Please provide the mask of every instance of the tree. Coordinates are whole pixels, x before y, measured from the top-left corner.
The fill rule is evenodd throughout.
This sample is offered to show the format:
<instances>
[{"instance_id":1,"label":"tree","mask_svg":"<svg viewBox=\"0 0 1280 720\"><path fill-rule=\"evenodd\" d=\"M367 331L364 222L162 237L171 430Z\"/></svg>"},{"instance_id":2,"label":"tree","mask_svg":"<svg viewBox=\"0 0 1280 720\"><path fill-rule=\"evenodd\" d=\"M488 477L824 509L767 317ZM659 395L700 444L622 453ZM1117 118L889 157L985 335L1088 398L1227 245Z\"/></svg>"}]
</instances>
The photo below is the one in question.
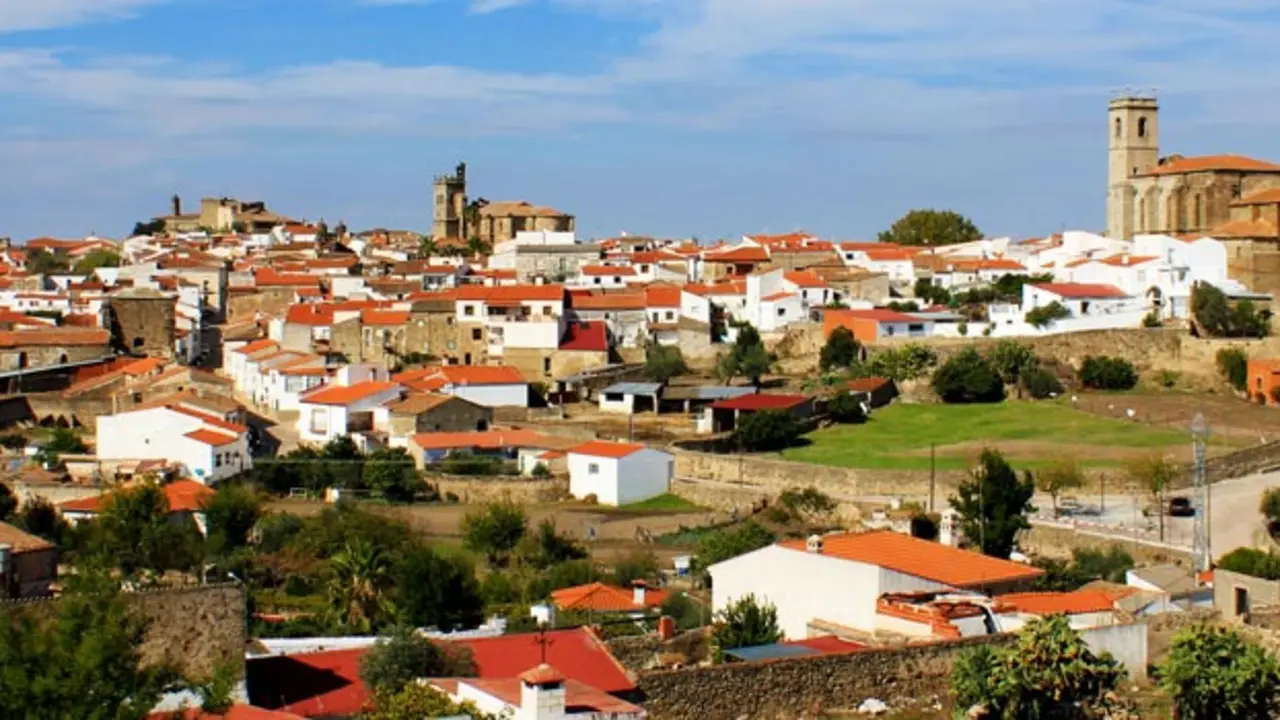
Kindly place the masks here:
<instances>
[{"instance_id":1,"label":"tree","mask_svg":"<svg viewBox=\"0 0 1280 720\"><path fill-rule=\"evenodd\" d=\"M861 348L850 329L842 326L833 330L820 352L819 366L823 373L833 369L847 368L853 365L859 358Z\"/></svg>"},{"instance_id":2,"label":"tree","mask_svg":"<svg viewBox=\"0 0 1280 720\"><path fill-rule=\"evenodd\" d=\"M866 413L862 397L848 392L841 392L830 399L827 403L827 413L839 423L857 423L865 421Z\"/></svg>"},{"instance_id":3,"label":"tree","mask_svg":"<svg viewBox=\"0 0 1280 720\"><path fill-rule=\"evenodd\" d=\"M146 222L136 222L131 233L132 236L149 235L156 235L164 232L166 225L163 219L157 218Z\"/></svg>"},{"instance_id":4,"label":"tree","mask_svg":"<svg viewBox=\"0 0 1280 720\"><path fill-rule=\"evenodd\" d=\"M418 627L433 627L445 632L476 627L483 621L484 604L473 567L465 558L454 555L446 555L431 547L415 545L398 564L393 574L397 608L403 621Z\"/></svg>"},{"instance_id":5,"label":"tree","mask_svg":"<svg viewBox=\"0 0 1280 720\"><path fill-rule=\"evenodd\" d=\"M398 693L419 678L440 677L474 677L476 673L474 661L464 646L444 644L439 645L410 627L398 625L366 652L360 663L359 676L373 693Z\"/></svg>"},{"instance_id":6,"label":"tree","mask_svg":"<svg viewBox=\"0 0 1280 720\"><path fill-rule=\"evenodd\" d=\"M404 448L381 448L370 455L364 466L364 483L369 489L380 492L386 500L396 502L411 502L424 485L412 459Z\"/></svg>"},{"instance_id":7,"label":"tree","mask_svg":"<svg viewBox=\"0 0 1280 720\"><path fill-rule=\"evenodd\" d=\"M474 720L500 720L497 716L490 715L482 712L471 702L454 703L441 691L431 686L414 683L410 683L396 693L386 692L376 693L374 697L374 709L364 713L360 716L362 720L422 720L426 718L444 718L465 717Z\"/></svg>"},{"instance_id":8,"label":"tree","mask_svg":"<svg viewBox=\"0 0 1280 720\"><path fill-rule=\"evenodd\" d=\"M377 545L358 539L349 543L344 550L330 558L330 576L327 593L330 608L338 624L357 633L368 632L394 616L394 606L386 593L391 583L390 560Z\"/></svg>"},{"instance_id":9,"label":"tree","mask_svg":"<svg viewBox=\"0 0 1280 720\"><path fill-rule=\"evenodd\" d=\"M1127 464L1126 471L1129 480L1135 485L1146 490L1153 499L1159 520L1159 539L1164 542L1164 520L1166 512L1164 505L1164 492L1174 481L1180 472L1180 468L1174 461L1161 455L1154 455L1135 459Z\"/></svg>"},{"instance_id":10,"label":"tree","mask_svg":"<svg viewBox=\"0 0 1280 720\"><path fill-rule=\"evenodd\" d=\"M960 484L950 502L959 514L960 527L967 541L978 546L985 555L1007 559L1013 550L1018 533L1030 527L1026 514L1034 511L1031 501L1035 491L1034 481L1028 471L1020 481L1017 474L998 451L986 448L980 455L979 466L971 471L968 479Z\"/></svg>"},{"instance_id":11,"label":"tree","mask_svg":"<svg viewBox=\"0 0 1280 720\"><path fill-rule=\"evenodd\" d=\"M1215 358L1216 366L1221 376L1238 392L1247 392L1248 360L1245 351L1236 347L1226 347L1217 351Z\"/></svg>"},{"instance_id":12,"label":"tree","mask_svg":"<svg viewBox=\"0 0 1280 720\"><path fill-rule=\"evenodd\" d=\"M66 257L54 254L44 249L36 249L28 252L24 269L29 273L37 275L44 275L62 273L67 271L69 267Z\"/></svg>"},{"instance_id":13,"label":"tree","mask_svg":"<svg viewBox=\"0 0 1280 720\"><path fill-rule=\"evenodd\" d=\"M942 246L981 240L984 235L969 218L950 210L916 209L910 211L898 220L886 231L879 233L878 238L880 242L911 246Z\"/></svg>"},{"instance_id":14,"label":"tree","mask_svg":"<svg viewBox=\"0 0 1280 720\"><path fill-rule=\"evenodd\" d=\"M1076 590L1088 583L1097 580L1121 583L1125 581L1126 573L1134 567L1134 559L1120 544L1112 544L1107 549L1087 548L1073 548L1070 561L1053 558L1037 558L1033 564L1046 572L1036 583L1036 590L1048 592L1068 592Z\"/></svg>"},{"instance_id":15,"label":"tree","mask_svg":"<svg viewBox=\"0 0 1280 720\"><path fill-rule=\"evenodd\" d=\"M67 536L69 525L58 513L55 507L46 499L42 497L36 497L29 500L17 514L13 523L26 532L35 535L55 544L62 544Z\"/></svg>"},{"instance_id":16,"label":"tree","mask_svg":"<svg viewBox=\"0 0 1280 720\"><path fill-rule=\"evenodd\" d=\"M1082 363L1079 375L1081 383L1087 388L1102 390L1130 390L1137 384L1138 376L1136 368L1128 361L1121 358L1105 356L1087 356Z\"/></svg>"},{"instance_id":17,"label":"tree","mask_svg":"<svg viewBox=\"0 0 1280 720\"><path fill-rule=\"evenodd\" d=\"M726 528L705 535L698 541L695 553L696 566L703 571L715 564L747 553L774 543L778 538L767 529L754 521L749 520L735 528Z\"/></svg>"},{"instance_id":18,"label":"tree","mask_svg":"<svg viewBox=\"0 0 1280 720\"><path fill-rule=\"evenodd\" d=\"M1040 367L1023 372L1021 385L1032 398L1039 400L1051 398L1063 393L1065 389L1062 383L1052 372Z\"/></svg>"},{"instance_id":19,"label":"tree","mask_svg":"<svg viewBox=\"0 0 1280 720\"><path fill-rule=\"evenodd\" d=\"M987 717L1009 720L1028 718L1090 718L1090 712L1108 704L1108 697L1125 677L1125 671L1107 652L1097 656L1072 627L1064 614L1033 619L1018 633L1017 642L997 647L982 646L961 652L954 665L951 683L957 706L961 712L975 705L985 705Z\"/></svg>"},{"instance_id":20,"label":"tree","mask_svg":"<svg viewBox=\"0 0 1280 720\"><path fill-rule=\"evenodd\" d=\"M661 615L672 618L678 631L686 631L701 627L705 624L705 605L685 592L671 592L660 608Z\"/></svg>"},{"instance_id":21,"label":"tree","mask_svg":"<svg viewBox=\"0 0 1280 720\"><path fill-rule=\"evenodd\" d=\"M801 488L788 488L779 495L778 502L779 506L785 507L794 517L805 519L826 519L836 510L837 504L831 497L812 486Z\"/></svg>"},{"instance_id":22,"label":"tree","mask_svg":"<svg viewBox=\"0 0 1280 720\"><path fill-rule=\"evenodd\" d=\"M490 562L497 565L504 565L527 531L527 518L523 510L509 500L487 504L480 510L467 513L462 520L461 527L464 545L467 549L485 554Z\"/></svg>"},{"instance_id":23,"label":"tree","mask_svg":"<svg viewBox=\"0 0 1280 720\"><path fill-rule=\"evenodd\" d=\"M932 379L932 386L935 393L946 403L980 403L999 402L1004 399L1004 386L1000 376L988 361L976 349L966 348L952 357L936 370Z\"/></svg>"},{"instance_id":24,"label":"tree","mask_svg":"<svg viewBox=\"0 0 1280 720\"><path fill-rule=\"evenodd\" d=\"M424 235L419 238L419 244L418 253L421 258L427 259L437 255L439 249L435 239L428 235Z\"/></svg>"},{"instance_id":25,"label":"tree","mask_svg":"<svg viewBox=\"0 0 1280 720\"><path fill-rule=\"evenodd\" d=\"M779 641L783 635L778 625L776 607L770 603L757 601L753 594L747 594L716 613L712 634L712 641L717 661L722 661L725 651L740 648L771 644Z\"/></svg>"},{"instance_id":26,"label":"tree","mask_svg":"<svg viewBox=\"0 0 1280 720\"><path fill-rule=\"evenodd\" d=\"M1270 313L1266 311L1259 311L1251 301L1243 300L1232 306L1223 292L1215 286L1205 282L1198 282L1193 285L1191 296L1191 312L1197 326L1209 335L1220 337L1266 337L1270 332Z\"/></svg>"},{"instance_id":27,"label":"tree","mask_svg":"<svg viewBox=\"0 0 1280 720\"><path fill-rule=\"evenodd\" d=\"M614 567L612 575L612 582L615 586L624 587L631 587L635 581L655 582L660 579L661 574L657 557L652 552L643 550L635 550L618 560Z\"/></svg>"},{"instance_id":28,"label":"tree","mask_svg":"<svg viewBox=\"0 0 1280 720\"><path fill-rule=\"evenodd\" d=\"M91 251L79 259L71 269L75 274L86 275L101 267L115 268L120 266L122 261L120 255L114 251L103 248L99 248Z\"/></svg>"},{"instance_id":29,"label":"tree","mask_svg":"<svg viewBox=\"0 0 1280 720\"><path fill-rule=\"evenodd\" d=\"M792 444L801 434L802 426L792 413L782 410L763 410L751 413L740 418L733 434L734 440L739 447L752 451L772 451L784 449Z\"/></svg>"},{"instance_id":30,"label":"tree","mask_svg":"<svg viewBox=\"0 0 1280 720\"><path fill-rule=\"evenodd\" d=\"M1006 385L1015 386L1021 397L1021 383L1031 371L1038 367L1039 360L1030 346L1010 339L998 340L987 356L990 364Z\"/></svg>"},{"instance_id":31,"label":"tree","mask_svg":"<svg viewBox=\"0 0 1280 720\"><path fill-rule=\"evenodd\" d=\"M262 514L261 504L255 492L250 488L240 485L224 484L206 501L203 510L205 515L208 541L215 554L229 551L244 547L249 544L249 536Z\"/></svg>"},{"instance_id":32,"label":"tree","mask_svg":"<svg viewBox=\"0 0 1280 720\"><path fill-rule=\"evenodd\" d=\"M945 288L934 284L930 278L918 278L915 283L913 289L914 296L929 304L938 305L948 305L953 299L951 293Z\"/></svg>"},{"instance_id":33,"label":"tree","mask_svg":"<svg viewBox=\"0 0 1280 720\"><path fill-rule=\"evenodd\" d=\"M1045 305L1033 308L1025 314L1024 321L1034 327L1041 329L1048 327L1054 321L1071 317L1071 311L1059 301L1053 301Z\"/></svg>"},{"instance_id":34,"label":"tree","mask_svg":"<svg viewBox=\"0 0 1280 720\"><path fill-rule=\"evenodd\" d=\"M525 533L517 546L517 553L522 563L533 568L540 570L565 562L586 558L588 554L586 548L572 538L559 534L554 519L548 518L542 521L534 533Z\"/></svg>"},{"instance_id":35,"label":"tree","mask_svg":"<svg viewBox=\"0 0 1280 720\"><path fill-rule=\"evenodd\" d=\"M1280 716L1280 667L1275 659L1257 644L1245 641L1235 629L1202 625L1183 629L1173 638L1167 658L1159 669L1160 686L1173 699L1177 717L1192 719L1239 720Z\"/></svg>"},{"instance_id":36,"label":"tree","mask_svg":"<svg viewBox=\"0 0 1280 720\"><path fill-rule=\"evenodd\" d=\"M717 374L726 383L739 376L747 377L751 384L758 386L763 375L770 371L774 362L774 356L767 351L757 330L751 324L743 324L739 328L734 344L730 351L721 357L717 366Z\"/></svg>"},{"instance_id":37,"label":"tree","mask_svg":"<svg viewBox=\"0 0 1280 720\"><path fill-rule=\"evenodd\" d=\"M1267 520L1269 532L1274 536L1280 531L1280 487L1272 487L1263 492L1260 503L1260 512Z\"/></svg>"},{"instance_id":38,"label":"tree","mask_svg":"<svg viewBox=\"0 0 1280 720\"><path fill-rule=\"evenodd\" d=\"M925 376L937 363L937 354L932 348L916 343L908 343L902 346L886 349L871 356L866 363L856 363L850 370L850 375L856 377L885 377L900 382L918 379Z\"/></svg>"},{"instance_id":39,"label":"tree","mask_svg":"<svg viewBox=\"0 0 1280 720\"><path fill-rule=\"evenodd\" d=\"M1219 558L1216 567L1229 571L1264 579L1269 580L1280 580L1280 556L1273 551L1262 551L1254 548L1240 547Z\"/></svg>"},{"instance_id":40,"label":"tree","mask_svg":"<svg viewBox=\"0 0 1280 720\"><path fill-rule=\"evenodd\" d=\"M1085 481L1083 473L1078 464L1068 461L1062 461L1055 464L1039 472L1035 477L1035 482L1037 489L1051 496L1054 519L1058 517L1058 504L1059 496L1065 491L1077 489L1083 486Z\"/></svg>"},{"instance_id":41,"label":"tree","mask_svg":"<svg viewBox=\"0 0 1280 720\"><path fill-rule=\"evenodd\" d=\"M678 346L667 346L651 341L646 345L645 365L644 372L646 377L654 382L665 383L674 377L684 374L688 371L685 361Z\"/></svg>"},{"instance_id":42,"label":"tree","mask_svg":"<svg viewBox=\"0 0 1280 720\"><path fill-rule=\"evenodd\" d=\"M190 571L200 563L202 538L193 520L178 521L170 516L168 500L158 483L147 481L135 486L118 489L108 495L94 526L96 541L92 546L113 560L124 575L133 577L142 574L158 576L170 570Z\"/></svg>"},{"instance_id":43,"label":"tree","mask_svg":"<svg viewBox=\"0 0 1280 720\"><path fill-rule=\"evenodd\" d=\"M100 718L104 720L143 720L176 678L165 666L143 664L140 650L146 633L146 623L137 615L129 611L108 571L100 565L82 563L75 574L65 578L66 590L47 617L17 609L0 614L0 696L0 717L33 720L62 720L66 718Z\"/></svg>"},{"instance_id":44,"label":"tree","mask_svg":"<svg viewBox=\"0 0 1280 720\"><path fill-rule=\"evenodd\" d=\"M18 502L13 493L7 485L0 483L0 522L8 522L18 507Z\"/></svg>"},{"instance_id":45,"label":"tree","mask_svg":"<svg viewBox=\"0 0 1280 720\"><path fill-rule=\"evenodd\" d=\"M60 454L76 454L88 452L88 448L74 431L63 428L55 428L47 439L40 447L34 457L36 461L46 466L56 465L59 461Z\"/></svg>"}]
</instances>

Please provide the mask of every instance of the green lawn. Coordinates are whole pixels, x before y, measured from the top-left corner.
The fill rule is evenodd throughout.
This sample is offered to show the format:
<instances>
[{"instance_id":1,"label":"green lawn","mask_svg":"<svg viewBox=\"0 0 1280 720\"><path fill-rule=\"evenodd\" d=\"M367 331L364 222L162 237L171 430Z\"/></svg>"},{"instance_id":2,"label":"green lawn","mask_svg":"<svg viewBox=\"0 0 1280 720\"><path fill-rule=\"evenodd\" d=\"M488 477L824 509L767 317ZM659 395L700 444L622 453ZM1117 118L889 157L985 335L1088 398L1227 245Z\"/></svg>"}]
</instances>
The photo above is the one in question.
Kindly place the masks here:
<instances>
[{"instance_id":1,"label":"green lawn","mask_svg":"<svg viewBox=\"0 0 1280 720\"><path fill-rule=\"evenodd\" d=\"M835 426L806 435L809 444L783 451L785 459L821 464L874 469L928 470L930 466L929 449L931 442L937 446L938 469L964 469L983 446L1004 449L1016 465L1032 467L1071 457L1085 465L1116 465L1137 449L1177 448L1189 447L1190 438L1183 432L1093 415L1056 402L1006 402L997 404L953 405L918 405L898 404L876 410L865 424Z\"/></svg>"},{"instance_id":2,"label":"green lawn","mask_svg":"<svg viewBox=\"0 0 1280 720\"><path fill-rule=\"evenodd\" d=\"M666 512L697 511L705 509L681 497L668 493L639 502L621 506L618 510L627 511Z\"/></svg>"}]
</instances>

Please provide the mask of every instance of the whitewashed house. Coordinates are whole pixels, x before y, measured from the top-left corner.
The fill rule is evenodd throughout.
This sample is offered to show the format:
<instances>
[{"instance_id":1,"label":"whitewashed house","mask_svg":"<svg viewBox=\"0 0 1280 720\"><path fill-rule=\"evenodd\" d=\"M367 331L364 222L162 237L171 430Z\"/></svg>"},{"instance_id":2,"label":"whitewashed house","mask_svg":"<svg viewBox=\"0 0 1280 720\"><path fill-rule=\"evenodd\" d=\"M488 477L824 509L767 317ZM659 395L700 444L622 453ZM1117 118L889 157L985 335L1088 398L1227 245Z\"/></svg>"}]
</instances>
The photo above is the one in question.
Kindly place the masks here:
<instances>
[{"instance_id":1,"label":"whitewashed house","mask_svg":"<svg viewBox=\"0 0 1280 720\"><path fill-rule=\"evenodd\" d=\"M248 444L248 428L179 404L174 404L97 417L96 440L97 457L101 460L150 460L161 459L184 466L188 475L205 484L213 484L252 468L252 459Z\"/></svg>"},{"instance_id":2,"label":"whitewashed house","mask_svg":"<svg viewBox=\"0 0 1280 720\"><path fill-rule=\"evenodd\" d=\"M387 380L385 369L353 364L340 369L330 382L300 396L297 426L301 442L322 445L342 435L357 436L374 430L374 414L376 409L386 403L400 398L405 389L399 383Z\"/></svg>"},{"instance_id":3,"label":"whitewashed house","mask_svg":"<svg viewBox=\"0 0 1280 720\"><path fill-rule=\"evenodd\" d=\"M620 506L634 503L668 493L674 473L674 457L668 453L636 444L602 441L592 441L570 449L567 458L571 495L580 499L593 495L601 505Z\"/></svg>"}]
</instances>

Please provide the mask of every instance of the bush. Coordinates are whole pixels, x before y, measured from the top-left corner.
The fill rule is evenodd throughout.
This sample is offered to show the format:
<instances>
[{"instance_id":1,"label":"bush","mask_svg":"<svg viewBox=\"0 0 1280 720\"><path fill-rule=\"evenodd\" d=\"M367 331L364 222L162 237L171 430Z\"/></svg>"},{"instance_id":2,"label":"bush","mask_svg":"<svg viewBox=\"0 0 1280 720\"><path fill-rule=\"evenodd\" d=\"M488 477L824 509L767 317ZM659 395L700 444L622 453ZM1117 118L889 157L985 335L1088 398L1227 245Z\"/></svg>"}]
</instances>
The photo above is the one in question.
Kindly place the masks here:
<instances>
[{"instance_id":1,"label":"bush","mask_svg":"<svg viewBox=\"0 0 1280 720\"><path fill-rule=\"evenodd\" d=\"M1080 382L1088 388L1102 390L1130 390L1138 383L1138 373L1132 363L1120 358L1105 356L1087 356L1084 361L1079 373Z\"/></svg>"},{"instance_id":2,"label":"bush","mask_svg":"<svg viewBox=\"0 0 1280 720\"><path fill-rule=\"evenodd\" d=\"M1270 532L1274 537L1280 529L1280 487L1271 487L1262 494L1260 505L1260 512L1267 519Z\"/></svg>"},{"instance_id":3,"label":"bush","mask_svg":"<svg viewBox=\"0 0 1280 720\"><path fill-rule=\"evenodd\" d=\"M1159 667L1160 685L1173 700L1177 717L1197 719L1243 720L1247 718L1273 718L1280 715L1280 664L1259 645L1247 642L1235 630L1218 627L1198 626L1184 629L1174 637L1166 661Z\"/></svg>"},{"instance_id":4,"label":"bush","mask_svg":"<svg viewBox=\"0 0 1280 720\"><path fill-rule=\"evenodd\" d=\"M1242 349L1233 347L1221 348L1216 354L1215 362L1221 376L1238 392L1245 392L1247 388L1247 355Z\"/></svg>"},{"instance_id":5,"label":"bush","mask_svg":"<svg viewBox=\"0 0 1280 720\"><path fill-rule=\"evenodd\" d=\"M1240 547L1219 558L1217 567L1228 571L1268 580L1280 580L1280 557L1272 552L1265 552L1254 548Z\"/></svg>"},{"instance_id":6,"label":"bush","mask_svg":"<svg viewBox=\"0 0 1280 720\"><path fill-rule=\"evenodd\" d=\"M863 402L861 398L848 392L842 392L830 399L827 404L827 412L836 421L842 423L857 423L865 421L866 414L863 408Z\"/></svg>"},{"instance_id":7,"label":"bush","mask_svg":"<svg viewBox=\"0 0 1280 720\"><path fill-rule=\"evenodd\" d=\"M999 402L1005 398L1003 381L989 361L974 349L968 348L955 355L934 372L932 383L933 391L946 403L978 403Z\"/></svg>"},{"instance_id":8,"label":"bush","mask_svg":"<svg viewBox=\"0 0 1280 720\"><path fill-rule=\"evenodd\" d=\"M1149 313L1145 315L1142 321L1142 326L1146 328L1158 328L1162 326L1162 322L1157 311L1153 309Z\"/></svg>"},{"instance_id":9,"label":"bush","mask_svg":"<svg viewBox=\"0 0 1280 720\"><path fill-rule=\"evenodd\" d=\"M1207 283L1199 282L1192 288L1191 301L1192 316L1199 328L1209 335L1220 337L1267 337L1270 333L1270 324L1271 312L1264 310L1258 310L1250 300L1243 300L1232 306L1221 290Z\"/></svg>"},{"instance_id":10,"label":"bush","mask_svg":"<svg viewBox=\"0 0 1280 720\"><path fill-rule=\"evenodd\" d=\"M1157 372L1156 381L1159 386L1166 389L1171 389L1175 387L1179 379L1180 375L1177 371L1167 370L1168 369Z\"/></svg>"},{"instance_id":11,"label":"bush","mask_svg":"<svg viewBox=\"0 0 1280 720\"><path fill-rule=\"evenodd\" d=\"M1028 395L1035 399L1046 399L1054 397L1063 393L1065 389L1059 379L1051 372L1042 368L1036 368L1027 372L1022 378L1022 384Z\"/></svg>"},{"instance_id":12,"label":"bush","mask_svg":"<svg viewBox=\"0 0 1280 720\"><path fill-rule=\"evenodd\" d=\"M844 327L837 327L832 332L826 343L820 351L819 366L823 372L838 368L849 368L859 357L861 349L851 330Z\"/></svg>"},{"instance_id":13,"label":"bush","mask_svg":"<svg viewBox=\"0 0 1280 720\"><path fill-rule=\"evenodd\" d=\"M1055 320L1067 318L1071 316L1070 310L1056 300L1046 305L1035 308L1027 312L1024 319L1028 324L1041 329L1046 327Z\"/></svg>"},{"instance_id":14,"label":"bush","mask_svg":"<svg viewBox=\"0 0 1280 720\"><path fill-rule=\"evenodd\" d=\"M766 410L752 413L740 419L733 436L739 447L753 451L772 451L784 449L792 444L801 435L802 427L798 420L788 411Z\"/></svg>"}]
</instances>

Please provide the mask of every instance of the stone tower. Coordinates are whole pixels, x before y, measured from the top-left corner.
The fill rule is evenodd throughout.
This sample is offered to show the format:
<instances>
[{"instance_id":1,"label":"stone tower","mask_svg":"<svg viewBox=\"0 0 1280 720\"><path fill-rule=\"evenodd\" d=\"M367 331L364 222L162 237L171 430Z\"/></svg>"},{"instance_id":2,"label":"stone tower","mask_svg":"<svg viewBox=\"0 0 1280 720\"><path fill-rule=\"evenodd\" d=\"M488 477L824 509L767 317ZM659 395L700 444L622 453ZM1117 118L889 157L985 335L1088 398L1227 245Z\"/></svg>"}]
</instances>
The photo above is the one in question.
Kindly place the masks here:
<instances>
[{"instance_id":1,"label":"stone tower","mask_svg":"<svg viewBox=\"0 0 1280 720\"><path fill-rule=\"evenodd\" d=\"M432 237L437 238L461 238L464 234L464 219L467 202L466 187L466 163L459 163L454 175L442 175L435 178L433 184L434 206L434 217Z\"/></svg>"},{"instance_id":2,"label":"stone tower","mask_svg":"<svg viewBox=\"0 0 1280 720\"><path fill-rule=\"evenodd\" d=\"M1119 239L1131 239L1134 233L1135 219L1135 193L1130 178L1149 171L1158 164L1159 156L1158 129L1158 102L1153 96L1126 96L1114 99L1109 103L1108 122L1109 153L1107 213L1107 236Z\"/></svg>"},{"instance_id":3,"label":"stone tower","mask_svg":"<svg viewBox=\"0 0 1280 720\"><path fill-rule=\"evenodd\" d=\"M107 301L107 328L111 331L113 346L128 355L155 357L172 361L176 360L176 298L148 288L131 288L112 294Z\"/></svg>"}]
</instances>

